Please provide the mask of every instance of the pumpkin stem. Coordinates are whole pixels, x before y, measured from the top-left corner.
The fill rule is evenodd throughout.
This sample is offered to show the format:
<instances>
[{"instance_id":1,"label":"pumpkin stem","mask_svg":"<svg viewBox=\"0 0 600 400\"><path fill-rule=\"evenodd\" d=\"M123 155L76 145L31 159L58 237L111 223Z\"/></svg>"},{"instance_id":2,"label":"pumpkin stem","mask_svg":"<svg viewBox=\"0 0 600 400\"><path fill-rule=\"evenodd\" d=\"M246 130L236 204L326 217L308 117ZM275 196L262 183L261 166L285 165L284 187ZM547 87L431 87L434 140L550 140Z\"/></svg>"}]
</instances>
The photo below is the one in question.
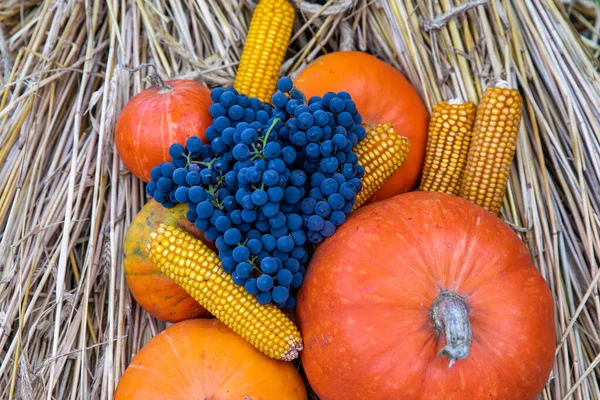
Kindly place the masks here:
<instances>
[{"instance_id":1,"label":"pumpkin stem","mask_svg":"<svg viewBox=\"0 0 600 400\"><path fill-rule=\"evenodd\" d=\"M433 305L430 312L434 327L440 334L445 333L447 345L439 352L440 356L446 355L450 359L449 368L451 368L457 360L461 360L468 357L472 341L472 333L470 325L468 307L465 299L454 292L446 291L441 291Z\"/></svg>"},{"instance_id":2,"label":"pumpkin stem","mask_svg":"<svg viewBox=\"0 0 600 400\"><path fill-rule=\"evenodd\" d=\"M126 70L132 73L137 72L144 68L151 68L155 71L149 74L146 79L148 79L152 86L160 86L159 93L164 93L168 92L174 88L165 82L159 74L157 69L155 65L150 63L143 63L134 68L122 67Z\"/></svg>"}]
</instances>

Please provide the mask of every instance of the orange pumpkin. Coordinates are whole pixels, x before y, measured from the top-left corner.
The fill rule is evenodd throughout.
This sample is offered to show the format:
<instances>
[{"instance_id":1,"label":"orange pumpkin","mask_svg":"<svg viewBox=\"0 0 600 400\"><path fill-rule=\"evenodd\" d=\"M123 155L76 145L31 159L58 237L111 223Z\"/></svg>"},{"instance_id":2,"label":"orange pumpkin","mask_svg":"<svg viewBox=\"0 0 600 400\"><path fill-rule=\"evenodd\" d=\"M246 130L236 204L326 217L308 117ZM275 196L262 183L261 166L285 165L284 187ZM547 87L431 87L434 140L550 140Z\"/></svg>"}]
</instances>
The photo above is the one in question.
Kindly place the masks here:
<instances>
[{"instance_id":1,"label":"orange pumpkin","mask_svg":"<svg viewBox=\"0 0 600 400\"><path fill-rule=\"evenodd\" d=\"M123 109L116 124L115 139L117 151L125 166L136 176L146 182L150 181L150 173L151 169L162 162L170 160L168 152L170 146L175 143L184 144L189 136L198 136L205 140L205 130L212 122L212 118L209 113L211 102L209 89L197 82L189 80L170 80L164 85L160 85L144 90L131 99Z\"/></svg>"},{"instance_id":2,"label":"orange pumpkin","mask_svg":"<svg viewBox=\"0 0 600 400\"><path fill-rule=\"evenodd\" d=\"M295 80L295 85L309 98L316 95L320 96L329 91L336 92L345 91L350 93L365 124L374 125L382 123L391 123L398 132L409 139L411 143L410 153L402 166L379 191L371 197L370 202L380 200L412 190L416 187L424 161L429 115L416 90L400 72L390 65L367 53L353 51L349 52L335 52L320 57L301 71Z\"/></svg>"},{"instance_id":3,"label":"orange pumpkin","mask_svg":"<svg viewBox=\"0 0 600 400\"><path fill-rule=\"evenodd\" d=\"M366 207L354 213L334 235L318 247L312 259L298 299L297 315L305 341L302 362L310 384L322 400L394 399L413 400L533 400L542 390L552 369L555 345L555 333L552 295L544 280L535 268L524 244L506 224L482 208L455 196L432 192L410 192Z\"/></svg>"},{"instance_id":4,"label":"orange pumpkin","mask_svg":"<svg viewBox=\"0 0 600 400\"><path fill-rule=\"evenodd\" d=\"M209 316L209 312L201 306L178 285L159 271L152 262L148 260L146 246L151 232L158 228L159 224L163 223L179 227L193 234L214 249L213 245L204 239L204 235L195 228L186 218L187 204L181 204L169 209L162 207L156 200L151 200L141 209L132 222L124 238L123 262L128 286L133 296L140 306L156 318L168 322L175 322L187 319Z\"/></svg>"},{"instance_id":5,"label":"orange pumpkin","mask_svg":"<svg viewBox=\"0 0 600 400\"><path fill-rule=\"evenodd\" d=\"M115 400L193 399L238 400L248 399L259 400L305 400L307 396L303 382L292 363L272 359L265 356L216 319L210 320L190 320L175 324L151 339L134 358L120 380L115 395Z\"/></svg>"}]
</instances>

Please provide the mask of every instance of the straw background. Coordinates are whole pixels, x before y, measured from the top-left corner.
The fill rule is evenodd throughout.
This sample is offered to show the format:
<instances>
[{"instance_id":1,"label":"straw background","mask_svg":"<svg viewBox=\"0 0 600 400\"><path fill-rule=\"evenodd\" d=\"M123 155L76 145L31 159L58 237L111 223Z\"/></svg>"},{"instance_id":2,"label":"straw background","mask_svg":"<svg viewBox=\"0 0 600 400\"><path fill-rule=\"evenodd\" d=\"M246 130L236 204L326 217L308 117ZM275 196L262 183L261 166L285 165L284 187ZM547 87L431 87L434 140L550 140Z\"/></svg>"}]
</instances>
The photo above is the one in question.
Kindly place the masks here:
<instances>
[{"instance_id":1,"label":"straw background","mask_svg":"<svg viewBox=\"0 0 600 400\"><path fill-rule=\"evenodd\" d=\"M152 62L164 77L189 77L211 86L232 84L255 1L247 0L1 0L0 13L0 399L110 399L126 366L142 345L166 325L150 317L132 299L125 284L121 260L121 242L130 221L146 200L142 183L125 170L114 149L113 129L121 108L132 97L146 87L147 69L133 74L124 69ZM399 68L416 87L429 108L441 99L457 97L478 101L487 84L500 77L519 87L524 98L524 117L502 218L523 238L555 297L557 336L555 368L541 399L600 399L600 72L600 5L591 0L334 0L315 2L295 0L297 18L283 74L292 74L325 52L354 49L370 52Z\"/></svg>"}]
</instances>

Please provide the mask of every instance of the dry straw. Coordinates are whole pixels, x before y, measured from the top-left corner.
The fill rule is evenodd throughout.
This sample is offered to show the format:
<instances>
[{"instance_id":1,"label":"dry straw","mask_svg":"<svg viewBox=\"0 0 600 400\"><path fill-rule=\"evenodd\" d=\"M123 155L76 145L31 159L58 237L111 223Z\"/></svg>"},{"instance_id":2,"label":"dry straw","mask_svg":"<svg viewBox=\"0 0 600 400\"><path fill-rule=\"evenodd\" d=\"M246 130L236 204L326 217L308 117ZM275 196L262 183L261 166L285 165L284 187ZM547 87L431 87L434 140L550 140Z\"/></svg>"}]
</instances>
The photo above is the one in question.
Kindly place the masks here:
<instances>
[{"instance_id":1,"label":"dry straw","mask_svg":"<svg viewBox=\"0 0 600 400\"><path fill-rule=\"evenodd\" d=\"M124 369L143 344L166 326L150 317L133 302L126 287L121 262L121 243L126 227L145 201L142 184L125 170L114 151L113 128L121 107L145 86L143 73L132 74L123 68L152 62L165 77L189 76L211 85L232 85L254 2L211 0L5 0L0 2L0 311L0 398L110 399ZM600 399L600 268L600 78L597 59L600 53L600 12L593 1L524 0L328 0L322 5L294 0L298 16L283 73L293 73L324 52L352 49L368 51L400 68L419 91L429 108L442 99L460 97L477 102L487 85L500 77L519 87L524 97L524 119L502 216L522 237L555 295L558 332L555 369L541 398L546 399ZM572 29L569 18L584 36Z\"/></svg>"}]
</instances>

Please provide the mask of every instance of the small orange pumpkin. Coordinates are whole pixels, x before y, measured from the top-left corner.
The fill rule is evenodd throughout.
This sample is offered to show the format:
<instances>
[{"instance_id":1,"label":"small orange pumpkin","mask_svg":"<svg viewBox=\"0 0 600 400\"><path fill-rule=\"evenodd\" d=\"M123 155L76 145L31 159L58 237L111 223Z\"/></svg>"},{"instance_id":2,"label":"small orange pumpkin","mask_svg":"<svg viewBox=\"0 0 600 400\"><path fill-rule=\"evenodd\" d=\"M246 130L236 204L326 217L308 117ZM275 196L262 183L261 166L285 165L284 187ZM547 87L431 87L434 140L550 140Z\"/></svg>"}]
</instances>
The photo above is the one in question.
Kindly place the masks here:
<instances>
[{"instance_id":1,"label":"small orange pumpkin","mask_svg":"<svg viewBox=\"0 0 600 400\"><path fill-rule=\"evenodd\" d=\"M264 355L216 319L210 320L189 320L175 324L151 339L134 358L123 375L116 390L115 400L161 400L165 399L194 400L204 399L235 400L251 399L256 400L306 400L307 394L302 380L292 363L274 360Z\"/></svg>"},{"instance_id":2,"label":"small orange pumpkin","mask_svg":"<svg viewBox=\"0 0 600 400\"><path fill-rule=\"evenodd\" d=\"M346 91L351 95L363 120L368 126L383 123L391 123L398 133L409 138L411 145L410 153L401 168L371 197L370 202L380 200L412 190L416 187L424 161L429 115L416 90L400 72L390 65L367 53L355 51L331 53L320 57L301 71L295 79L295 84L305 95L307 99L316 95L320 96L329 91L335 92Z\"/></svg>"},{"instance_id":3,"label":"small orange pumpkin","mask_svg":"<svg viewBox=\"0 0 600 400\"><path fill-rule=\"evenodd\" d=\"M211 102L209 89L197 82L189 80L171 80L162 84L144 90L132 98L121 111L115 129L115 142L118 153L125 166L136 176L146 182L150 181L150 170L162 162L170 160L168 152L170 146L175 143L185 145L185 141L191 136L198 136L205 140L205 130L212 122L212 118L209 113Z\"/></svg>"},{"instance_id":4,"label":"small orange pumpkin","mask_svg":"<svg viewBox=\"0 0 600 400\"><path fill-rule=\"evenodd\" d=\"M176 322L192 318L205 317L211 315L178 285L160 272L148 258L146 246L148 242L150 233L158 228L161 223L175 226L184 229L200 239L214 249L213 244L207 241L203 236L186 217L187 204L179 204L172 208L165 208L154 200L150 200L138 213L133 220L124 238L123 261L127 284L133 296L140 306L156 318L168 322Z\"/></svg>"},{"instance_id":5,"label":"small orange pumpkin","mask_svg":"<svg viewBox=\"0 0 600 400\"><path fill-rule=\"evenodd\" d=\"M359 209L329 238L318 247L309 265L304 283L299 293L297 313L306 347L301 354L303 367L312 387L323 400L400 399L407 400L534 400L545 385L553 365L555 345L554 306L552 295L546 283L534 266L527 248L515 233L501 220L482 208L456 196L432 192L411 192Z\"/></svg>"}]
</instances>

